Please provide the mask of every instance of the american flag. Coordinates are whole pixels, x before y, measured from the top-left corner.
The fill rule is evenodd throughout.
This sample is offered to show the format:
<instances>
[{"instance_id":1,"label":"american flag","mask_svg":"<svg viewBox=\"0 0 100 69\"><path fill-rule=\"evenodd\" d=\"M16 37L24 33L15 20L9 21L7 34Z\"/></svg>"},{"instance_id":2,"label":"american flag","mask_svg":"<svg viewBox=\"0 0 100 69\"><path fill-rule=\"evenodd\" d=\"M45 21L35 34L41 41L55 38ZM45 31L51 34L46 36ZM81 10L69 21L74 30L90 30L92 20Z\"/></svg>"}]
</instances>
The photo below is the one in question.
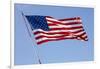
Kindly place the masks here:
<instances>
[{"instance_id":1,"label":"american flag","mask_svg":"<svg viewBox=\"0 0 100 69\"><path fill-rule=\"evenodd\" d=\"M56 19L50 16L42 16L36 15L32 15L30 16L26 16L27 19L32 30L32 32L35 36L35 37L37 44L40 44L51 41L55 41L69 39L73 39L77 40L86 41L88 40L86 32L85 32L83 27L81 18L79 17L68 18L62 19Z\"/></svg>"}]
</instances>

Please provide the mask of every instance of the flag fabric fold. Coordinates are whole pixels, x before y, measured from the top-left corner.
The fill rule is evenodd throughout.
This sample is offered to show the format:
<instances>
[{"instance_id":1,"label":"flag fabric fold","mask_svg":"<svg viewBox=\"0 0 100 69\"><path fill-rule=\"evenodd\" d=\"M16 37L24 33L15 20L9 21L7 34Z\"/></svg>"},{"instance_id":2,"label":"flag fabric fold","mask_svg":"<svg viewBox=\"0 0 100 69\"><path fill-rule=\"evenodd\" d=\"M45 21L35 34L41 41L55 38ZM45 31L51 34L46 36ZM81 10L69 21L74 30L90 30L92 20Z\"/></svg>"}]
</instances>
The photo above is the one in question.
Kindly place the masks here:
<instances>
[{"instance_id":1,"label":"flag fabric fold","mask_svg":"<svg viewBox=\"0 0 100 69\"><path fill-rule=\"evenodd\" d=\"M30 16L26 16L27 19L32 30L32 32L35 36L35 37L37 44L40 44L51 41L55 41L69 39L74 39L78 40L87 41L88 39L87 35L83 27L82 23L82 19L79 17L68 18L62 19L56 19L50 16L45 16L34 15Z\"/></svg>"}]
</instances>

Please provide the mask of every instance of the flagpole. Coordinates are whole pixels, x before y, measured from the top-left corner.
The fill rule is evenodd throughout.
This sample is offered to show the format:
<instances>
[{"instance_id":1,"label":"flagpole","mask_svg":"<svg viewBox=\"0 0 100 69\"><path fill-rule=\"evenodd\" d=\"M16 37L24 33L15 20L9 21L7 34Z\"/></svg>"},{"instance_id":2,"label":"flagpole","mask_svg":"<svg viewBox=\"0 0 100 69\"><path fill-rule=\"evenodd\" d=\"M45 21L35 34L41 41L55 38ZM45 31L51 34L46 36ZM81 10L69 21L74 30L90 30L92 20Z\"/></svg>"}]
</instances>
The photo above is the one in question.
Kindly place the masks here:
<instances>
[{"instance_id":1,"label":"flagpole","mask_svg":"<svg viewBox=\"0 0 100 69\"><path fill-rule=\"evenodd\" d=\"M22 11L23 20L24 18L24 23L26 27L28 33L32 41L33 39L33 38L30 31L26 21L24 13ZM39 52L37 48L37 47L34 46L35 51L38 58L38 59L39 64L43 64L42 63L40 59ZM37 49L37 50L36 51L36 49Z\"/></svg>"}]
</instances>

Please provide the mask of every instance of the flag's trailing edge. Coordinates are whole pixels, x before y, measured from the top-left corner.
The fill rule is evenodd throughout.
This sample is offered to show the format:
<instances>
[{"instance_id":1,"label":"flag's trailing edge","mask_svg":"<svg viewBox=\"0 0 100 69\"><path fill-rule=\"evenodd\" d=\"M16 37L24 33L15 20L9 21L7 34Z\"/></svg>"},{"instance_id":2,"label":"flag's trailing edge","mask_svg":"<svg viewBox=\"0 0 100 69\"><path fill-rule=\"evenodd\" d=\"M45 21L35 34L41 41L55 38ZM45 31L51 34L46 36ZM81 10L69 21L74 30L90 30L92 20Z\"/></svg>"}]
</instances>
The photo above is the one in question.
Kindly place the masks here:
<instances>
[{"instance_id":1,"label":"flag's trailing edge","mask_svg":"<svg viewBox=\"0 0 100 69\"><path fill-rule=\"evenodd\" d=\"M88 40L86 32L85 32L83 27L81 18L79 17L68 18L62 19L56 19L50 16L45 16L34 15L30 16L25 16L27 19L29 23L32 30L32 32L35 36L35 37L37 44L40 44L51 41L55 41L67 39L74 39L86 41Z\"/></svg>"}]
</instances>

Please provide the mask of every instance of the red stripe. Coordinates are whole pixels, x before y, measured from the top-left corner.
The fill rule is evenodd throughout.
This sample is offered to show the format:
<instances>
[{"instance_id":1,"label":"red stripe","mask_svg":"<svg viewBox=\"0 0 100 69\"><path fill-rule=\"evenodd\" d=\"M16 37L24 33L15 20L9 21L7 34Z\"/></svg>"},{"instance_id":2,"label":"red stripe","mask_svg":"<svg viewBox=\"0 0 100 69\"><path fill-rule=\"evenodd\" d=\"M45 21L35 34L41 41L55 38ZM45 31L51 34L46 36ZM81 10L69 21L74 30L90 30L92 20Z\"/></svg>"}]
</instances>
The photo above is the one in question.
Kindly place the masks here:
<instances>
[{"instance_id":1,"label":"red stripe","mask_svg":"<svg viewBox=\"0 0 100 69\"><path fill-rule=\"evenodd\" d=\"M36 37L36 39L40 39L45 37L50 38L62 38L66 36L70 36L67 34L62 34L64 35L56 36L47 36L43 35Z\"/></svg>"},{"instance_id":2,"label":"red stripe","mask_svg":"<svg viewBox=\"0 0 100 69\"><path fill-rule=\"evenodd\" d=\"M72 18L71 18L59 19L58 20L61 21L73 20L78 20L82 18L78 17L74 17ZM53 18L54 19L54 18L50 16L45 16L48 18ZM58 19L56 19L54 20L56 20Z\"/></svg>"},{"instance_id":3,"label":"red stripe","mask_svg":"<svg viewBox=\"0 0 100 69\"><path fill-rule=\"evenodd\" d=\"M86 32L83 33L78 36L82 36L86 34Z\"/></svg>"},{"instance_id":4,"label":"red stripe","mask_svg":"<svg viewBox=\"0 0 100 69\"><path fill-rule=\"evenodd\" d=\"M82 19L80 17L76 17L72 18L60 19L58 20L63 21L71 20Z\"/></svg>"},{"instance_id":5,"label":"red stripe","mask_svg":"<svg viewBox=\"0 0 100 69\"><path fill-rule=\"evenodd\" d=\"M69 23L64 24L66 25L70 25L79 24L83 24L80 22L71 22Z\"/></svg>"},{"instance_id":6,"label":"red stripe","mask_svg":"<svg viewBox=\"0 0 100 69\"><path fill-rule=\"evenodd\" d=\"M87 39L87 36L85 36L84 39Z\"/></svg>"},{"instance_id":7,"label":"red stripe","mask_svg":"<svg viewBox=\"0 0 100 69\"><path fill-rule=\"evenodd\" d=\"M78 26L76 27L65 28L50 28L50 31L55 30L70 30L75 29L84 28L81 26Z\"/></svg>"},{"instance_id":8,"label":"red stripe","mask_svg":"<svg viewBox=\"0 0 100 69\"><path fill-rule=\"evenodd\" d=\"M75 38L78 40L85 40L80 37Z\"/></svg>"},{"instance_id":9,"label":"red stripe","mask_svg":"<svg viewBox=\"0 0 100 69\"><path fill-rule=\"evenodd\" d=\"M81 40L85 40L86 42L85 38L86 40L87 36L83 37L81 36L86 35L86 32L83 33L79 35L77 35L75 36L80 37Z\"/></svg>"},{"instance_id":10,"label":"red stripe","mask_svg":"<svg viewBox=\"0 0 100 69\"><path fill-rule=\"evenodd\" d=\"M50 23L47 25L52 26L57 26L55 23L51 24Z\"/></svg>"},{"instance_id":11,"label":"red stripe","mask_svg":"<svg viewBox=\"0 0 100 69\"><path fill-rule=\"evenodd\" d=\"M58 34L68 34L72 33L76 34L81 32L85 30L80 30L73 32L67 32L67 29L66 32L61 32L63 31L59 32L48 32L38 31L34 32L35 35L40 33L45 34L51 35Z\"/></svg>"},{"instance_id":12,"label":"red stripe","mask_svg":"<svg viewBox=\"0 0 100 69\"><path fill-rule=\"evenodd\" d=\"M86 36L85 37L81 36L84 38L87 38L87 36L85 33Z\"/></svg>"},{"instance_id":13,"label":"red stripe","mask_svg":"<svg viewBox=\"0 0 100 69\"><path fill-rule=\"evenodd\" d=\"M83 29L81 30L80 30L73 32L72 33L76 34L81 32L85 30Z\"/></svg>"},{"instance_id":14,"label":"red stripe","mask_svg":"<svg viewBox=\"0 0 100 69\"><path fill-rule=\"evenodd\" d=\"M63 37L59 37L56 39L51 39L43 40L39 42L37 42L37 44L41 44L49 41L55 41L68 39L76 39L80 40L88 41L87 37L88 36L84 37L84 38L78 35L79 36L73 37L68 38L70 37L63 38L65 37L61 36ZM36 39L42 38L44 37L40 37ZM51 38L53 38L52 36ZM48 38L49 38L49 37L48 36ZM78 39L79 38L81 39ZM86 40L86 39L87 39L87 40Z\"/></svg>"},{"instance_id":15,"label":"red stripe","mask_svg":"<svg viewBox=\"0 0 100 69\"><path fill-rule=\"evenodd\" d=\"M75 37L70 37L72 38L63 38L53 39L45 40L38 42L37 43L37 44L41 44L49 41L56 41L68 39L75 39Z\"/></svg>"},{"instance_id":16,"label":"red stripe","mask_svg":"<svg viewBox=\"0 0 100 69\"><path fill-rule=\"evenodd\" d=\"M70 32L50 32L46 33L48 32L36 31L38 32L34 32L35 35L41 33L50 35L59 34L70 34Z\"/></svg>"},{"instance_id":17,"label":"red stripe","mask_svg":"<svg viewBox=\"0 0 100 69\"><path fill-rule=\"evenodd\" d=\"M82 40L86 41L85 38L81 37L79 37L81 39L78 39L78 37L77 38L78 40Z\"/></svg>"},{"instance_id":18,"label":"red stripe","mask_svg":"<svg viewBox=\"0 0 100 69\"><path fill-rule=\"evenodd\" d=\"M58 21L48 20L46 21L48 22L52 22L54 24L60 24L65 25L65 24Z\"/></svg>"},{"instance_id":19,"label":"red stripe","mask_svg":"<svg viewBox=\"0 0 100 69\"><path fill-rule=\"evenodd\" d=\"M76 21L78 22L72 22L64 23L55 21L47 20L48 21L53 23L54 26L54 24L57 25L55 24L67 25L79 24L81 24L81 22ZM50 24L49 22L48 26Z\"/></svg>"}]
</instances>

